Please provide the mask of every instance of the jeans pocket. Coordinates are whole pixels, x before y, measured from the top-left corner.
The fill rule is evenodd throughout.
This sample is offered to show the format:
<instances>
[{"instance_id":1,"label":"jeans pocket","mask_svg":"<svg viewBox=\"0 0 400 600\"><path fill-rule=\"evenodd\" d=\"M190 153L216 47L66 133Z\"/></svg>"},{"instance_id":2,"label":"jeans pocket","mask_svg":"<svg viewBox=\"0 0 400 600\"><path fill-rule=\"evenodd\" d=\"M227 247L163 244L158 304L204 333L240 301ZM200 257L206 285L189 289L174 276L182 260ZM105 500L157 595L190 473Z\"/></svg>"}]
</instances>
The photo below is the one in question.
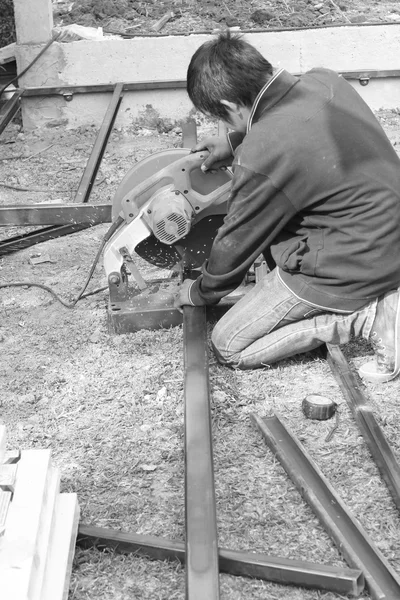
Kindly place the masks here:
<instances>
[{"instance_id":1,"label":"jeans pocket","mask_svg":"<svg viewBox=\"0 0 400 600\"><path fill-rule=\"evenodd\" d=\"M316 307L311 306L301 301L299 301L288 311L283 319L280 324L280 326L299 321L311 318L326 311L324 311Z\"/></svg>"}]
</instances>

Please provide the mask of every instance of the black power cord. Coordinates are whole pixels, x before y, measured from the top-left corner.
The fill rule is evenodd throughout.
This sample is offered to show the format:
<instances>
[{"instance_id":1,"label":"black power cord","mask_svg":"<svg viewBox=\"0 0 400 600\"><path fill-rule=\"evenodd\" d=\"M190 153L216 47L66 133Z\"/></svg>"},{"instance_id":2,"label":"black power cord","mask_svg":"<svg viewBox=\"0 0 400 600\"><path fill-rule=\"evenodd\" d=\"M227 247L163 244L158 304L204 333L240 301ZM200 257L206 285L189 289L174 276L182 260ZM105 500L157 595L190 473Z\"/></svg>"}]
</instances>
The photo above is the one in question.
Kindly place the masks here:
<instances>
[{"instance_id":1,"label":"black power cord","mask_svg":"<svg viewBox=\"0 0 400 600\"><path fill-rule=\"evenodd\" d=\"M21 287L37 287L46 291L52 294L54 298L67 308L71 309L75 307L78 301L85 297L86 297L107 289L106 287L97 289L91 292L84 293L93 275L95 269L105 245L119 227L124 221L123 217L119 216L115 222L110 227L103 238L100 246L96 255L84 284L77 297L70 303L69 303L64 300L51 288L43 284L32 282L13 282L4 284L0 284L0 288Z\"/></svg>"}]
</instances>

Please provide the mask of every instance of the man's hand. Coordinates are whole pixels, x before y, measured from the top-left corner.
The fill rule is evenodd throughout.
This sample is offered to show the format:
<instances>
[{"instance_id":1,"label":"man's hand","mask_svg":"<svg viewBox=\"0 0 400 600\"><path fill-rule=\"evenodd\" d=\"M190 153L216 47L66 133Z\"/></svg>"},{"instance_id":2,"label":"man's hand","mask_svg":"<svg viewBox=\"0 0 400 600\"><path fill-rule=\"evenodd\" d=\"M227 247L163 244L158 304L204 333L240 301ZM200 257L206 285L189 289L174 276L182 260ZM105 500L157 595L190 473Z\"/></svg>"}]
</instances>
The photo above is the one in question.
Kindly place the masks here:
<instances>
[{"instance_id":1,"label":"man's hand","mask_svg":"<svg viewBox=\"0 0 400 600\"><path fill-rule=\"evenodd\" d=\"M197 143L191 150L192 153L207 150L210 152L209 156L206 158L201 167L202 171L206 171L212 168L213 164L219 161L227 159L232 156L232 150L226 135L221 137L210 137L201 142Z\"/></svg>"},{"instance_id":2,"label":"man's hand","mask_svg":"<svg viewBox=\"0 0 400 600\"><path fill-rule=\"evenodd\" d=\"M193 303L190 298L189 291L191 286L194 282L193 280L188 279L184 280L176 297L174 303L175 308L177 308L179 312L183 313L183 306L188 305L193 306Z\"/></svg>"}]
</instances>

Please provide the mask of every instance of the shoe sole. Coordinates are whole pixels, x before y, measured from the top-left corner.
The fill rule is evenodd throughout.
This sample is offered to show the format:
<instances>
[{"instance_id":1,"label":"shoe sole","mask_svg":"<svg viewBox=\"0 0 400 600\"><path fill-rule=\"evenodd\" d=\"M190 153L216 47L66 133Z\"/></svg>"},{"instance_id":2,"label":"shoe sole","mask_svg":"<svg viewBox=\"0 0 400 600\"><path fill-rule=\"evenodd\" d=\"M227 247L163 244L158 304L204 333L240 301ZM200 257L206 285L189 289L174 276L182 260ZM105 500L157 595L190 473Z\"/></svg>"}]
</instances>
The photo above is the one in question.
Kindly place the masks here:
<instances>
[{"instance_id":1,"label":"shoe sole","mask_svg":"<svg viewBox=\"0 0 400 600\"><path fill-rule=\"evenodd\" d=\"M395 324L395 347L394 368L392 372L388 373L383 373L379 371L376 361L371 361L362 365L359 371L359 375L364 379L376 383L385 383L394 379L400 372L400 288L397 288L398 296L398 300Z\"/></svg>"}]
</instances>

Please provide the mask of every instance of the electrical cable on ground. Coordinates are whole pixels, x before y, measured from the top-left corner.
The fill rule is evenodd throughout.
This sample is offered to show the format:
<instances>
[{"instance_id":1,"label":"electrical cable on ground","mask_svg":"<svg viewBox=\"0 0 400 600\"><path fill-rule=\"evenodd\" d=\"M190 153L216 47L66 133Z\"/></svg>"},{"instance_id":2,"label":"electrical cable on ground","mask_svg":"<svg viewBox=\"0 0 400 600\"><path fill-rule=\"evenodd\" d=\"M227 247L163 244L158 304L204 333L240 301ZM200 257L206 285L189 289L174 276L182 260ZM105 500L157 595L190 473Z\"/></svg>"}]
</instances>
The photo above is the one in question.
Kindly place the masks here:
<instances>
[{"instance_id":1,"label":"electrical cable on ground","mask_svg":"<svg viewBox=\"0 0 400 600\"><path fill-rule=\"evenodd\" d=\"M84 293L93 275L95 269L105 245L119 227L124 221L123 217L119 216L111 226L103 237L102 241L83 286L77 297L70 303L69 303L64 300L51 288L43 284L36 283L27 281L28 282L13 282L2 284L0 284L0 289L15 287L37 287L48 292L65 307L71 309L75 307L78 301L83 298L105 290L107 287L100 288L90 292Z\"/></svg>"}]
</instances>

